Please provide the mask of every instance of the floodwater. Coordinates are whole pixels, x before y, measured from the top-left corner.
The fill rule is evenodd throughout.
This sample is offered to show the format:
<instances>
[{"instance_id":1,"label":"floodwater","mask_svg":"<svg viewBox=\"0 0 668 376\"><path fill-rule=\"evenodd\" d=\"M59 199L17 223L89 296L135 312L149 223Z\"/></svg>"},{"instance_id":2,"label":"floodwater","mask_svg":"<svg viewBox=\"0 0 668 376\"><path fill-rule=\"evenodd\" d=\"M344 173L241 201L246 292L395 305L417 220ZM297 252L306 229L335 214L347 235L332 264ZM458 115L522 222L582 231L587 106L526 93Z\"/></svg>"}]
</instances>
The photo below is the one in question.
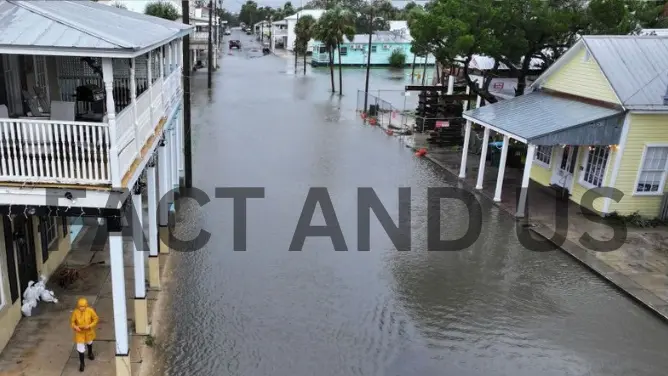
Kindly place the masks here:
<instances>
[{"instance_id":1,"label":"floodwater","mask_svg":"<svg viewBox=\"0 0 668 376\"><path fill-rule=\"evenodd\" d=\"M212 95L207 94L205 72L195 74L193 104L194 184L211 196L211 201L189 219L211 233L209 244L197 252L175 254L170 302L165 325L169 334L162 342L163 373L169 375L374 376L378 375L465 376L665 375L668 368L668 326L560 251L539 253L523 249L515 237L512 218L483 201L483 232L476 244L460 252L426 252L426 187L451 186L453 178L426 161L414 157L398 140L362 123L355 114L357 90L365 87L363 70L344 70L344 97L329 95L329 71L315 70L305 77L288 71L293 62L277 56L250 58L248 51L233 52L222 59ZM357 252L356 188L372 186L396 222L399 187L412 187L412 251L397 251L377 221L371 220L371 252ZM335 252L329 238L308 238L301 252L288 251L309 187L328 188L349 252ZM233 200L214 198L214 187L266 187L265 198L247 200L247 252L233 251L234 236L243 236L242 230L233 230ZM456 239L464 233L468 221L464 206L456 201L442 200L442 238ZM404 83L392 80L389 71L373 70L372 88L401 88ZM312 224L325 224L318 209Z\"/></svg>"}]
</instances>

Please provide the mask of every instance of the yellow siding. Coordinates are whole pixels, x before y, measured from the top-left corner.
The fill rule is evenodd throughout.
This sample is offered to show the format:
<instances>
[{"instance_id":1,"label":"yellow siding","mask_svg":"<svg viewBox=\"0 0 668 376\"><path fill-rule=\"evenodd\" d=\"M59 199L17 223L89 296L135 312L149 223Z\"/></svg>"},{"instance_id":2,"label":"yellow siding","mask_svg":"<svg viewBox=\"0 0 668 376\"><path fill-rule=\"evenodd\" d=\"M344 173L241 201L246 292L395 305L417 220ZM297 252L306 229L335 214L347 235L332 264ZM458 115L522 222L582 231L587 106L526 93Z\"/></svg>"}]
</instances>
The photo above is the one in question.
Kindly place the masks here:
<instances>
[{"instance_id":1,"label":"yellow siding","mask_svg":"<svg viewBox=\"0 0 668 376\"><path fill-rule=\"evenodd\" d=\"M549 186L551 181L552 171L551 169L554 165L556 148L552 147L551 163L549 169L543 166L544 165L539 165L535 163L532 164L530 178L534 181L544 186Z\"/></svg>"},{"instance_id":2,"label":"yellow siding","mask_svg":"<svg viewBox=\"0 0 668 376\"><path fill-rule=\"evenodd\" d=\"M631 114L627 138L616 181L615 187L623 192L624 196L619 203L611 202L610 211L625 215L631 214L637 211L640 215L653 218L659 214L662 198L662 194L654 196L633 196L634 191L644 149L647 143L668 143L668 115Z\"/></svg>"},{"instance_id":3,"label":"yellow siding","mask_svg":"<svg viewBox=\"0 0 668 376\"><path fill-rule=\"evenodd\" d=\"M584 205L581 201L583 196L590 188L583 185L580 182L581 177L584 172L584 168L585 156L588 151L587 147L580 147L578 150L578 155L576 165L576 172L574 177L573 188L570 192L571 195L570 199L579 205ZM610 151L607 163L606 162L604 181L602 186L608 186L611 178L616 152ZM602 212L604 208L605 200L604 198L594 199L593 206L585 205L584 206L591 210Z\"/></svg>"},{"instance_id":4,"label":"yellow siding","mask_svg":"<svg viewBox=\"0 0 668 376\"><path fill-rule=\"evenodd\" d=\"M620 104L612 88L602 72L600 68L593 58L585 62L585 48L583 48L573 58L562 67L550 76L543 85L544 88L582 97L594 99L612 103Z\"/></svg>"},{"instance_id":5,"label":"yellow siding","mask_svg":"<svg viewBox=\"0 0 668 376\"><path fill-rule=\"evenodd\" d=\"M0 288L2 288L6 303L0 310L0 350L2 350L8 343L15 329L22 317L21 306L22 299L20 298L13 304L9 305L11 300L7 267L7 260L5 254L5 247L3 226L0 225L0 274L2 277ZM49 278L62 262L70 249L69 234L63 237L62 234L62 219L58 219L58 229L59 239L49 253L49 258L46 263L42 263L41 242L41 238L38 225L39 220L36 216L32 218L35 237L36 261L37 265L38 275L43 275ZM16 274L18 279L18 268ZM22 294L23 290L18 292Z\"/></svg>"},{"instance_id":6,"label":"yellow siding","mask_svg":"<svg viewBox=\"0 0 668 376\"><path fill-rule=\"evenodd\" d=\"M60 265L70 250L69 232L64 238L62 235L62 218L58 218L58 228L59 240L55 242L58 245L53 245L53 248L49 252L49 257L46 263L43 262L42 257L42 253L41 236L39 230L39 218L33 216L33 226L34 232L38 275L43 275L48 279L52 274Z\"/></svg>"},{"instance_id":7,"label":"yellow siding","mask_svg":"<svg viewBox=\"0 0 668 376\"><path fill-rule=\"evenodd\" d=\"M20 308L21 308L21 299L17 299L15 303L11 305L11 299L8 274L8 269L7 260L5 252L4 232L2 224L3 218L0 218L0 274L2 278L0 286L4 297L5 305L0 308L0 349L3 349L6 345L11 337L16 326L20 320L22 315ZM16 265L14 265L17 274L18 276L18 269L16 269Z\"/></svg>"}]
</instances>

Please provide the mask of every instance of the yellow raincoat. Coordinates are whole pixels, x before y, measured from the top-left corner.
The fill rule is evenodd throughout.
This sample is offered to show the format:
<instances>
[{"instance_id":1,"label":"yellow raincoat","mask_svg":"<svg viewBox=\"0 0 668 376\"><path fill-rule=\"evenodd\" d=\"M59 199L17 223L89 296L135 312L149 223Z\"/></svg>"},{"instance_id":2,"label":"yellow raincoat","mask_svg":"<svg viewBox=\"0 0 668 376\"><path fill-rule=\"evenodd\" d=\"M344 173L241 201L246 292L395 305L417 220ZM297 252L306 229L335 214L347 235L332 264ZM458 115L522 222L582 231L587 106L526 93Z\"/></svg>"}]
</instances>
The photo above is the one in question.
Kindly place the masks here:
<instances>
[{"instance_id":1,"label":"yellow raincoat","mask_svg":"<svg viewBox=\"0 0 668 376\"><path fill-rule=\"evenodd\" d=\"M74 331L74 343L87 344L93 341L96 337L95 329L99 319L94 309L88 306L88 302L85 298L81 298L78 302L77 307L72 314L70 321L71 326ZM75 330L78 326L79 331Z\"/></svg>"}]
</instances>

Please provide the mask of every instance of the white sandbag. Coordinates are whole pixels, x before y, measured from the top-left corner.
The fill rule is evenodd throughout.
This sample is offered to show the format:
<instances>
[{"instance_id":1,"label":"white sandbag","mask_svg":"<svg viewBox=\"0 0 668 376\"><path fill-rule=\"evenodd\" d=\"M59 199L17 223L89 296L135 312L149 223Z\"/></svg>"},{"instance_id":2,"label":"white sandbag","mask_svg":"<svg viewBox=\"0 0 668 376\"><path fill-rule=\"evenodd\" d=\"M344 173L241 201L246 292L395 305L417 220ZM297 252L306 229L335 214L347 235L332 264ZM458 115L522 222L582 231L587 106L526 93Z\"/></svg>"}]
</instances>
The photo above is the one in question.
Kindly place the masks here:
<instances>
[{"instance_id":1,"label":"white sandbag","mask_svg":"<svg viewBox=\"0 0 668 376\"><path fill-rule=\"evenodd\" d=\"M54 295L53 291L47 290L43 290L40 295L41 301L45 302L49 302L56 303L58 302Z\"/></svg>"},{"instance_id":2,"label":"white sandbag","mask_svg":"<svg viewBox=\"0 0 668 376\"><path fill-rule=\"evenodd\" d=\"M33 299L29 299L31 300L24 300L23 304L21 308L22 313L26 316L29 317L31 316L32 309L36 307L38 303Z\"/></svg>"}]
</instances>

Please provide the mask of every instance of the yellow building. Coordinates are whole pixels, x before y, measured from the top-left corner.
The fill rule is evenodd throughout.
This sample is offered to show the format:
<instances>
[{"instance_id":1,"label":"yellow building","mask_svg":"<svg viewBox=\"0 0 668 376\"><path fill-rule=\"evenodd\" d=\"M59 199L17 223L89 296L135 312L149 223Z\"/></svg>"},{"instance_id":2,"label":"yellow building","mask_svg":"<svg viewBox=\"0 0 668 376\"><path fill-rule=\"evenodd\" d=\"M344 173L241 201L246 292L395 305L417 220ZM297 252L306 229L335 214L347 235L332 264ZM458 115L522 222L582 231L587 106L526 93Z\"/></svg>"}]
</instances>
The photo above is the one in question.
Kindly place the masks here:
<instances>
[{"instance_id":1,"label":"yellow building","mask_svg":"<svg viewBox=\"0 0 668 376\"><path fill-rule=\"evenodd\" d=\"M527 144L527 161L521 186L528 189L530 179L540 184L568 193L570 200L602 214L616 213L626 215L634 213L653 218L659 216L662 208L668 162L668 37L652 36L584 36L533 83L525 95L464 112L467 121L465 146L467 150L472 122L485 128L483 155L486 151L490 130L504 136L501 167L505 165L508 144L511 139ZM594 189L608 197L591 200L592 195L583 200L584 193ZM497 184L495 200L501 201L501 184ZM524 213L524 198L518 202L518 213ZM605 188L613 188L619 191L616 198L611 194L614 190ZM463 154L462 166L466 166L466 153ZM499 176L502 183L504 169L500 169Z\"/></svg>"},{"instance_id":2,"label":"yellow building","mask_svg":"<svg viewBox=\"0 0 668 376\"><path fill-rule=\"evenodd\" d=\"M0 217L0 248L6 251L5 257L0 257L0 275L2 284L0 288L0 349L4 348L11 337L15 328L22 316L21 308L23 291L30 281L37 282L41 274L49 278L65 257L70 249L70 239L67 221L64 217L43 216L43 217L16 215L11 220L6 216Z\"/></svg>"}]
</instances>

